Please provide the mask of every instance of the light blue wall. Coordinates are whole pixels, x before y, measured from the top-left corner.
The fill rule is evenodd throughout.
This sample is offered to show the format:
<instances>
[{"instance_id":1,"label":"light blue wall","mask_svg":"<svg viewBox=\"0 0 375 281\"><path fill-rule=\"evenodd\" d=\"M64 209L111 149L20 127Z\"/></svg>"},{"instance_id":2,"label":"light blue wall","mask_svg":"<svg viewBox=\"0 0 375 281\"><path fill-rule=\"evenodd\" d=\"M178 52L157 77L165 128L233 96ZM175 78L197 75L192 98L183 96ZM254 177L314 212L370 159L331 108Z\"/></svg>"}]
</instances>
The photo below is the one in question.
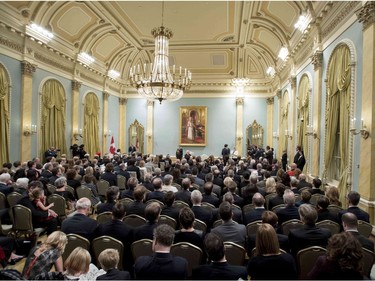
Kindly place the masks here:
<instances>
[{"instance_id":1,"label":"light blue wall","mask_svg":"<svg viewBox=\"0 0 375 281\"><path fill-rule=\"evenodd\" d=\"M120 148L119 145L119 134L118 136L119 130L119 101L118 97L113 96L109 96L108 101L108 130L111 130L113 136L116 147L116 148ZM107 137L107 143L105 147L107 148L107 152L109 152L110 145L112 136L111 137ZM121 148L121 151L125 151L125 148Z\"/></svg>"},{"instance_id":2,"label":"light blue wall","mask_svg":"<svg viewBox=\"0 0 375 281\"><path fill-rule=\"evenodd\" d=\"M128 151L129 144L128 129L130 125L134 123L135 119L136 120L143 126L145 131L144 138L144 152L148 151L147 150L147 137L146 139L147 131L147 100L143 99L129 99L127 100L126 111L126 132L125 130L126 138L126 147L121 149L124 153Z\"/></svg>"}]
</instances>

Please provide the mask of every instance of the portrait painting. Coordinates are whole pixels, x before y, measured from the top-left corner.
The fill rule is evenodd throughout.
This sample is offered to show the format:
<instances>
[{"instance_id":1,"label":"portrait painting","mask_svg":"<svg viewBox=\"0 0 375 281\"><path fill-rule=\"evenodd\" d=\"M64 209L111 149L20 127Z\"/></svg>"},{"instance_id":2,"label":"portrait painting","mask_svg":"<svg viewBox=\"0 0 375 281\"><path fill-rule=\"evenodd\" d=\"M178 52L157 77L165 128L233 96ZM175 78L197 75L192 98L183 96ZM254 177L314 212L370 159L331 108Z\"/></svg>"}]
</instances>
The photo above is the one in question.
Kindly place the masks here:
<instances>
[{"instance_id":1,"label":"portrait painting","mask_svg":"<svg viewBox=\"0 0 375 281\"><path fill-rule=\"evenodd\" d=\"M206 138L207 116L207 107L203 106L181 106L180 109L180 146L206 146Z\"/></svg>"}]
</instances>

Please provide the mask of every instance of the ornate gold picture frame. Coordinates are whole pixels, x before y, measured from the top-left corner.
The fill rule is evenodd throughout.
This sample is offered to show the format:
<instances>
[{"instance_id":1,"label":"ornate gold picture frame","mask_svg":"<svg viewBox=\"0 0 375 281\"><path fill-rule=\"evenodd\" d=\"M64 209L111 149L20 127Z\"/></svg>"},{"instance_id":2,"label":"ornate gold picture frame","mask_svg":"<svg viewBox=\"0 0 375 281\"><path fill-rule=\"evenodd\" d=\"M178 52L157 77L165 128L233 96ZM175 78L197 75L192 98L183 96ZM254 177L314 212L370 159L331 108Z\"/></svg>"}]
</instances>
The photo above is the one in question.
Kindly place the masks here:
<instances>
[{"instance_id":1,"label":"ornate gold picture frame","mask_svg":"<svg viewBox=\"0 0 375 281\"><path fill-rule=\"evenodd\" d=\"M206 142L207 114L207 107L203 106L181 106L180 109L180 146L206 146Z\"/></svg>"}]
</instances>

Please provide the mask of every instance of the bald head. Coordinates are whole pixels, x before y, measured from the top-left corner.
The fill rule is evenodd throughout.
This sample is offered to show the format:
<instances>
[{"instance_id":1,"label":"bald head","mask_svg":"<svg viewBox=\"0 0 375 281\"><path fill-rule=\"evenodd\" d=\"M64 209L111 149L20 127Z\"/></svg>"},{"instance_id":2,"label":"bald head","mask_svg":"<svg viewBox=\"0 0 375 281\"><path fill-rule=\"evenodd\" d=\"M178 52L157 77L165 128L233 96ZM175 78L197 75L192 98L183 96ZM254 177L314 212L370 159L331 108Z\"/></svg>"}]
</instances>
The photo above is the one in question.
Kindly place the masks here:
<instances>
[{"instance_id":1,"label":"bald head","mask_svg":"<svg viewBox=\"0 0 375 281\"><path fill-rule=\"evenodd\" d=\"M345 231L350 230L357 230L358 226L358 220L355 214L349 212L342 214L342 221L343 227Z\"/></svg>"}]
</instances>

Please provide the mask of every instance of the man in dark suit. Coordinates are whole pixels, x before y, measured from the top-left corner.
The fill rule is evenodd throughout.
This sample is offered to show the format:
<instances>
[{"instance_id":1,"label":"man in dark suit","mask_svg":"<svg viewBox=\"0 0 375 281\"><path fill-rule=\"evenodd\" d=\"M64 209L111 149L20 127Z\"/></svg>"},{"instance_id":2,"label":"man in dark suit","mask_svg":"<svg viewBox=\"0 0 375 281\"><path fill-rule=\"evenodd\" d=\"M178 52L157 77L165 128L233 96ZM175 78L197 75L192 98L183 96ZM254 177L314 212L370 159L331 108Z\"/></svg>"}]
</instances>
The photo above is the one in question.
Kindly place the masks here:
<instances>
[{"instance_id":1,"label":"man in dark suit","mask_svg":"<svg viewBox=\"0 0 375 281\"><path fill-rule=\"evenodd\" d=\"M213 233L210 233L206 235L204 242L206 251L208 255L209 260L211 260L211 263L202 265L193 269L192 278L194 280L247 280L247 271L246 267L242 266L237 266L228 264L225 257L225 252L223 240L220 237L220 236Z\"/></svg>"},{"instance_id":2,"label":"man in dark suit","mask_svg":"<svg viewBox=\"0 0 375 281\"><path fill-rule=\"evenodd\" d=\"M119 170L115 173L118 175L124 176L127 179L125 180L129 180L130 176L130 174L126 171L126 167L125 163L120 163L119 168Z\"/></svg>"},{"instance_id":3,"label":"man in dark suit","mask_svg":"<svg viewBox=\"0 0 375 281\"><path fill-rule=\"evenodd\" d=\"M121 192L120 198L129 198L134 200L134 190L138 183L138 180L136 178L132 177L127 181L127 189Z\"/></svg>"},{"instance_id":4,"label":"man in dark suit","mask_svg":"<svg viewBox=\"0 0 375 281\"><path fill-rule=\"evenodd\" d=\"M328 209L329 203L330 205L329 199L325 196L320 197L317 202L317 207L318 217L317 222L325 220L330 220L339 223L338 219L338 215L332 212Z\"/></svg>"},{"instance_id":5,"label":"man in dark suit","mask_svg":"<svg viewBox=\"0 0 375 281\"><path fill-rule=\"evenodd\" d=\"M114 207L112 211L112 220L103 224L99 224L96 230L95 236L98 237L105 235L112 237L122 242L124 247L124 252L123 267L128 270L131 270L131 266L133 262L131 252L131 248L130 248L132 241L133 237L132 228L122 222L125 215L125 206L121 203L117 203Z\"/></svg>"},{"instance_id":6,"label":"man in dark suit","mask_svg":"<svg viewBox=\"0 0 375 281\"><path fill-rule=\"evenodd\" d=\"M182 186L181 184L182 189L183 190L179 191L175 194L175 199L186 203L190 206L192 205L191 200L191 193L189 190L191 183L190 179L188 178L184 178L182 181Z\"/></svg>"},{"instance_id":7,"label":"man in dark suit","mask_svg":"<svg viewBox=\"0 0 375 281\"><path fill-rule=\"evenodd\" d=\"M142 256L138 258L134 265L135 273L135 278L141 280L185 280L188 276L188 263L186 259L181 257L171 255L170 252L171 245L173 244L175 234L175 230L167 224L161 224L155 228L152 247L154 254L151 256Z\"/></svg>"},{"instance_id":8,"label":"man in dark suit","mask_svg":"<svg viewBox=\"0 0 375 281\"><path fill-rule=\"evenodd\" d=\"M153 177L151 173L145 173L144 178L144 180L142 184L144 187L150 191L154 191L154 187L152 183L152 177Z\"/></svg>"},{"instance_id":9,"label":"man in dark suit","mask_svg":"<svg viewBox=\"0 0 375 281\"><path fill-rule=\"evenodd\" d=\"M100 178L103 180L104 180L108 181L110 186L117 186L117 176L113 173L114 167L112 163L107 163L105 167L105 171L101 176Z\"/></svg>"},{"instance_id":10,"label":"man in dark suit","mask_svg":"<svg viewBox=\"0 0 375 281\"><path fill-rule=\"evenodd\" d=\"M248 184L246 186L242 187L242 196L244 200L244 205L249 204L252 202L252 198L255 193L260 192L257 186L258 178L256 174L251 174L253 175L249 176L250 180ZM247 176L247 172L245 172L243 177Z\"/></svg>"},{"instance_id":11,"label":"man in dark suit","mask_svg":"<svg viewBox=\"0 0 375 281\"><path fill-rule=\"evenodd\" d=\"M276 185L276 195L272 197L269 199L267 208L268 210L272 210L272 208L281 204L285 204L284 203L283 195L285 190L285 185L281 183L278 182ZM294 192L293 193L294 195Z\"/></svg>"},{"instance_id":12,"label":"man in dark suit","mask_svg":"<svg viewBox=\"0 0 375 281\"><path fill-rule=\"evenodd\" d=\"M295 197L294 192L288 189L284 191L283 200L284 198L284 204L286 204L286 207L278 210L276 213L278 217L278 223L280 227L282 223L292 219L300 219L297 206L296 208L295 206Z\"/></svg>"},{"instance_id":13,"label":"man in dark suit","mask_svg":"<svg viewBox=\"0 0 375 281\"><path fill-rule=\"evenodd\" d=\"M161 215L166 215L176 220L176 222L178 222L179 216L179 210L177 207L173 206L173 204L175 200L175 196L174 192L170 191L169 190L166 194L165 192L164 199L165 205L162 210L161 213Z\"/></svg>"},{"instance_id":14,"label":"man in dark suit","mask_svg":"<svg viewBox=\"0 0 375 281\"><path fill-rule=\"evenodd\" d=\"M296 167L302 171L305 165L305 161L306 162L304 154L302 150L301 146L298 145L296 149L296 156L295 154L294 159L293 163L294 163L298 166Z\"/></svg>"},{"instance_id":15,"label":"man in dark suit","mask_svg":"<svg viewBox=\"0 0 375 281\"><path fill-rule=\"evenodd\" d=\"M361 221L369 222L369 214L358 207L358 206L360 199L360 195L358 192L354 191L350 191L348 195L347 196L348 202L349 200L349 205L348 209L344 210L339 212L339 219L341 223L341 218L344 213L349 212L355 214L358 220L363 220Z\"/></svg>"},{"instance_id":16,"label":"man in dark suit","mask_svg":"<svg viewBox=\"0 0 375 281\"><path fill-rule=\"evenodd\" d=\"M146 197L146 201L153 199L159 200L160 202L164 203L164 194L162 191L162 180L159 178L154 178L152 181L152 183L154 187L154 191L147 193Z\"/></svg>"},{"instance_id":17,"label":"man in dark suit","mask_svg":"<svg viewBox=\"0 0 375 281\"><path fill-rule=\"evenodd\" d=\"M223 198L223 202L227 202L230 203L233 215L232 217L233 221L237 222L237 223L241 224L243 223L243 219L242 210L239 208L235 206L234 205L233 207L234 201L233 195L229 192L228 192L224 194Z\"/></svg>"},{"instance_id":18,"label":"man in dark suit","mask_svg":"<svg viewBox=\"0 0 375 281\"><path fill-rule=\"evenodd\" d=\"M240 207L241 209L244 205L244 201L242 197L237 194L236 195L237 186L236 182L232 180L228 182L228 191L232 194L234 201L233 205L234 204Z\"/></svg>"},{"instance_id":19,"label":"man in dark suit","mask_svg":"<svg viewBox=\"0 0 375 281\"><path fill-rule=\"evenodd\" d=\"M157 226L157 223L160 215L161 209L161 208L160 204L156 202L151 202L153 203L148 204L145 209L145 217L147 221L146 224L143 225L135 228L133 232L134 234L133 241L135 241L143 239L153 239L153 234L154 230Z\"/></svg>"},{"instance_id":20,"label":"man in dark suit","mask_svg":"<svg viewBox=\"0 0 375 281\"><path fill-rule=\"evenodd\" d=\"M126 213L127 215L134 214L144 217L145 217L145 210L146 206L143 202L145 195L146 188L143 186L137 186L134 190L134 201L127 205L126 208Z\"/></svg>"},{"instance_id":21,"label":"man in dark suit","mask_svg":"<svg viewBox=\"0 0 375 281\"><path fill-rule=\"evenodd\" d=\"M119 260L119 254L117 250L109 248L110 249L106 249L99 254L98 260L102 268L102 269L106 271L106 274L98 276L95 280L130 280L131 278L130 273L127 271L121 271L117 269L117 267Z\"/></svg>"},{"instance_id":22,"label":"man in dark suit","mask_svg":"<svg viewBox=\"0 0 375 281\"><path fill-rule=\"evenodd\" d=\"M128 160L127 165L127 170L128 172L133 171L131 172L136 172L137 178L139 182L141 178L140 171L139 167L135 166L136 160L133 158L132 158Z\"/></svg>"},{"instance_id":23,"label":"man in dark suit","mask_svg":"<svg viewBox=\"0 0 375 281\"><path fill-rule=\"evenodd\" d=\"M263 196L259 193L255 193L252 199L252 203L255 207L255 209L250 211L246 213L244 213L244 224L246 225L254 221L261 220L263 212L267 210L265 208L264 206L265 200Z\"/></svg>"},{"instance_id":24,"label":"man in dark suit","mask_svg":"<svg viewBox=\"0 0 375 281\"><path fill-rule=\"evenodd\" d=\"M302 173L301 173L298 178L299 181L297 185L297 188L300 189L304 187L307 187L312 188L312 184L306 181L306 175Z\"/></svg>"},{"instance_id":25,"label":"man in dark suit","mask_svg":"<svg viewBox=\"0 0 375 281\"><path fill-rule=\"evenodd\" d=\"M344 231L349 232L359 241L363 248L365 248L373 252L374 252L374 242L368 238L358 232L358 221L356 215L352 213L348 212L342 215L342 223Z\"/></svg>"},{"instance_id":26,"label":"man in dark suit","mask_svg":"<svg viewBox=\"0 0 375 281\"><path fill-rule=\"evenodd\" d=\"M191 194L191 200L193 205L191 209L194 213L196 219L203 221L206 225L208 230L212 227L213 223L213 216L212 212L207 209L203 208L201 205L202 199L202 195L200 191L198 190L194 190Z\"/></svg>"},{"instance_id":27,"label":"man in dark suit","mask_svg":"<svg viewBox=\"0 0 375 281\"><path fill-rule=\"evenodd\" d=\"M324 228L320 228L315 225L317 218L317 213L315 209L312 205L308 204L304 204L299 207L300 220L305 224L302 228L295 229L291 229L288 237L291 247L291 253L296 258L298 251L307 248L311 246L320 246L326 248L328 240L331 236L330 230Z\"/></svg>"},{"instance_id":28,"label":"man in dark suit","mask_svg":"<svg viewBox=\"0 0 375 281\"><path fill-rule=\"evenodd\" d=\"M319 194L323 195L326 193L321 189L320 188L322 183L320 179L316 177L316 178L313 179L313 185L312 189L309 189L309 191L312 195L315 194Z\"/></svg>"},{"instance_id":29,"label":"man in dark suit","mask_svg":"<svg viewBox=\"0 0 375 281\"><path fill-rule=\"evenodd\" d=\"M73 233L82 236L90 241L94 238L96 229L98 225L96 220L89 218L88 216L91 212L91 202L88 198L84 197L76 201L76 205L77 213L73 216L66 219L62 222L61 231L67 234Z\"/></svg>"},{"instance_id":30,"label":"man in dark suit","mask_svg":"<svg viewBox=\"0 0 375 281\"><path fill-rule=\"evenodd\" d=\"M217 196L213 194L213 183L211 182L206 182L204 185L204 192L202 196L202 202L206 202L211 204L217 208L220 204L220 200Z\"/></svg>"}]
</instances>

